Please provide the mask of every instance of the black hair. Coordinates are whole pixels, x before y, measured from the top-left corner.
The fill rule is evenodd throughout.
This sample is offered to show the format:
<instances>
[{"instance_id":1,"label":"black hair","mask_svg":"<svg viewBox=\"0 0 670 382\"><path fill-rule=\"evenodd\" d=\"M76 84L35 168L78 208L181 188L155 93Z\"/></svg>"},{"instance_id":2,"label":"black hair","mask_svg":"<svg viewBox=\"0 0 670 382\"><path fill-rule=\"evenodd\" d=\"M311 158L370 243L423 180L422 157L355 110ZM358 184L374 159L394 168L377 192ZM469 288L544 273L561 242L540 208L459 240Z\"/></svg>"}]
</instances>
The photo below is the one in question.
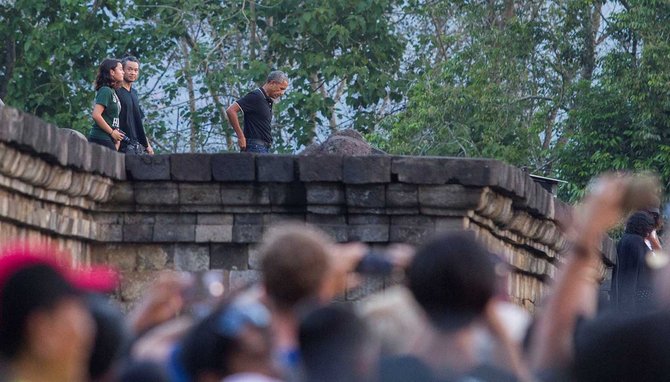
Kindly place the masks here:
<instances>
[{"instance_id":1,"label":"black hair","mask_svg":"<svg viewBox=\"0 0 670 382\"><path fill-rule=\"evenodd\" d=\"M363 378L356 366L368 339L368 331L364 322L350 309L341 305L331 305L316 309L305 316L299 327L299 341L301 356L308 381L332 382L359 381Z\"/></svg>"},{"instance_id":2,"label":"black hair","mask_svg":"<svg viewBox=\"0 0 670 382\"><path fill-rule=\"evenodd\" d=\"M467 325L474 319L482 314L487 303L495 293L495 274L492 256L483 245L478 242L471 231L459 231L443 235L429 242L418 250L407 272L408 285L415 298L426 312L434 326L445 331L456 330Z\"/></svg>"},{"instance_id":3,"label":"black hair","mask_svg":"<svg viewBox=\"0 0 670 382\"><path fill-rule=\"evenodd\" d=\"M36 265L19 270L7 280L0 291L0 354L9 360L15 357L26 340L27 320L30 314L39 310L52 310L65 297L77 293L58 272L48 265Z\"/></svg>"},{"instance_id":4,"label":"black hair","mask_svg":"<svg viewBox=\"0 0 670 382\"><path fill-rule=\"evenodd\" d=\"M237 339L216 335L216 329L219 317L230 304L226 304L213 312L198 323L186 334L181 343L180 359L187 374L195 381L202 372L213 372L218 374L222 377L230 373L226 361L239 346Z\"/></svg>"},{"instance_id":5,"label":"black hair","mask_svg":"<svg viewBox=\"0 0 670 382\"><path fill-rule=\"evenodd\" d=\"M644 237L648 236L654 229L656 225L656 221L651 214L645 211L638 211L630 216L626 223L625 229L625 233L637 235Z\"/></svg>"},{"instance_id":6,"label":"black hair","mask_svg":"<svg viewBox=\"0 0 670 382\"><path fill-rule=\"evenodd\" d=\"M122 65L125 69L126 64L129 62L134 62L138 64L139 65L140 63L138 59L135 56L131 55L125 55L121 60Z\"/></svg>"},{"instance_id":7,"label":"black hair","mask_svg":"<svg viewBox=\"0 0 670 382\"><path fill-rule=\"evenodd\" d=\"M96 331L95 338L89 361L89 378L96 379L102 376L110 370L116 362L120 360L122 355L122 351L128 344L129 338L129 333L124 323L124 317L120 309L112 304L108 299L101 295L94 294L86 295L86 300L87 306L96 324Z\"/></svg>"},{"instance_id":8,"label":"black hair","mask_svg":"<svg viewBox=\"0 0 670 382\"><path fill-rule=\"evenodd\" d=\"M95 91L99 90L101 87L106 86L114 88L116 83L110 76L110 70L116 68L121 61L111 58L105 58L99 66L95 82Z\"/></svg>"}]
</instances>

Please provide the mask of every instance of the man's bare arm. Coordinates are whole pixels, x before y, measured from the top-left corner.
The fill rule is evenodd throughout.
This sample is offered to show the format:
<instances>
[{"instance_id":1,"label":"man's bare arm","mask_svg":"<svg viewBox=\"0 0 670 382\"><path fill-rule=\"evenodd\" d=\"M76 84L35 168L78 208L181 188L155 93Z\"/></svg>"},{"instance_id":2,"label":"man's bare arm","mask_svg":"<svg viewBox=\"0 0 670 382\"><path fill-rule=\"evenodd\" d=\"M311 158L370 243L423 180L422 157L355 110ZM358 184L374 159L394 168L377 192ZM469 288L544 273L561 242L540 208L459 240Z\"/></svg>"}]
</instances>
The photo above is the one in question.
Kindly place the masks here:
<instances>
[{"instance_id":1,"label":"man's bare arm","mask_svg":"<svg viewBox=\"0 0 670 382\"><path fill-rule=\"evenodd\" d=\"M235 102L226 110L226 114L230 123L235 131L238 138L238 145L243 152L246 148L246 139L242 130L239 123L238 114L241 110L240 106Z\"/></svg>"}]
</instances>

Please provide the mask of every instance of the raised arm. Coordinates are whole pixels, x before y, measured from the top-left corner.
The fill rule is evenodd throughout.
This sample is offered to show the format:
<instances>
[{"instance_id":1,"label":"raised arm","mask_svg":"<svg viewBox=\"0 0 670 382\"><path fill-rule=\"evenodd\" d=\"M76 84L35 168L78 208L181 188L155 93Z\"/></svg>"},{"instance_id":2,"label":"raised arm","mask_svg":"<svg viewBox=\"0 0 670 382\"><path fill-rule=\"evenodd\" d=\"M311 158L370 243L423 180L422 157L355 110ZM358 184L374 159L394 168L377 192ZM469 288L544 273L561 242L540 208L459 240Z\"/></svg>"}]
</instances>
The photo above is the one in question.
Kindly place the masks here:
<instances>
[{"instance_id":1,"label":"raised arm","mask_svg":"<svg viewBox=\"0 0 670 382\"><path fill-rule=\"evenodd\" d=\"M559 271L552 292L543 311L539 317L529 353L531 368L535 370L543 370L563 368L569 365L573 358L573 335L577 319L581 317L592 317L596 314L598 292L602 265L599 248L604 234L622 218L622 203L628 178L606 176L598 180L591 193L585 199L582 205L575 208L576 217L573 229L574 244L566 255L565 263Z\"/></svg>"}]
</instances>

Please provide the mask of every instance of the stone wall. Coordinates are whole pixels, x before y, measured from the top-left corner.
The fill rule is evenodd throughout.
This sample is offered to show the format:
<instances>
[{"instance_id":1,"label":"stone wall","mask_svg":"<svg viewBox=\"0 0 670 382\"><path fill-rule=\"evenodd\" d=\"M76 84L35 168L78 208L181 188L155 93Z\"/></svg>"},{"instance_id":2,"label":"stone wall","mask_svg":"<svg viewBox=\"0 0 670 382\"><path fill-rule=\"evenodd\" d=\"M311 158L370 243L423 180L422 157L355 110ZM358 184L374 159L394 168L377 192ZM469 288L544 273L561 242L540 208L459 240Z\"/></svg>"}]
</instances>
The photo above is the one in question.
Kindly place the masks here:
<instances>
[{"instance_id":1,"label":"stone wall","mask_svg":"<svg viewBox=\"0 0 670 382\"><path fill-rule=\"evenodd\" d=\"M381 247L394 242L421 243L438 231L467 228L475 231L484 242L514 269L508 285L510 297L532 310L548 280L554 276L565 240L561 227L569 220L570 209L517 168L495 160L434 157L377 156L311 156L228 154L183 154L125 157L84 141L71 132L47 124L35 118L6 107L0 110L0 232L2 239L25 237L54 242L73 251L77 263L102 262L113 264L123 272L124 280L119 296L122 301L134 301L149 281L163 268L190 271L222 269L230 286L258 279L259 259L254 248L270 225L289 220L315 224L340 241L360 240ZM345 298L353 299L386 285L389 280L371 280L361 288L349 290ZM611 243L606 242L603 251L611 259Z\"/></svg>"}]
</instances>

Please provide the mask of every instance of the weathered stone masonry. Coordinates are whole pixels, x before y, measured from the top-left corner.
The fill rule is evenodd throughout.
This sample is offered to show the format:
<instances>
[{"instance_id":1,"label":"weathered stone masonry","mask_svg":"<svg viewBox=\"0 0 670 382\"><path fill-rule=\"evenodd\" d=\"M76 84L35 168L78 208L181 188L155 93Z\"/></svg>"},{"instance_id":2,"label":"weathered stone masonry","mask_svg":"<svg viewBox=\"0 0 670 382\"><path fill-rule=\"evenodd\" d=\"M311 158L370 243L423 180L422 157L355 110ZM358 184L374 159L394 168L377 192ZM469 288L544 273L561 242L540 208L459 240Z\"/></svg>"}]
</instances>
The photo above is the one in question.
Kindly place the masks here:
<instances>
[{"instance_id":1,"label":"weathered stone masonry","mask_svg":"<svg viewBox=\"0 0 670 382\"><path fill-rule=\"evenodd\" d=\"M88 143L67 130L49 125L38 119L7 107L0 109L0 234L1 239L26 237L49 242L71 249L74 263L107 262L121 269L124 279L119 298L132 302L160 269L188 270L224 269L231 286L258 278L259 260L254 248L269 225L287 220L306 222L319 226L339 241L360 240L380 247L392 242L420 243L439 230L470 228L515 269L509 284L509 294L518 303L532 309L556 271L560 251L566 243L560 225L569 219L570 207L558 201L519 169L495 160L434 157L377 156L305 156L236 154L185 154L127 157ZM613 254L610 241L603 248L609 266ZM367 290L349 290L347 298L355 299ZM373 289L384 285L384 280L375 280L365 287Z\"/></svg>"}]
</instances>

